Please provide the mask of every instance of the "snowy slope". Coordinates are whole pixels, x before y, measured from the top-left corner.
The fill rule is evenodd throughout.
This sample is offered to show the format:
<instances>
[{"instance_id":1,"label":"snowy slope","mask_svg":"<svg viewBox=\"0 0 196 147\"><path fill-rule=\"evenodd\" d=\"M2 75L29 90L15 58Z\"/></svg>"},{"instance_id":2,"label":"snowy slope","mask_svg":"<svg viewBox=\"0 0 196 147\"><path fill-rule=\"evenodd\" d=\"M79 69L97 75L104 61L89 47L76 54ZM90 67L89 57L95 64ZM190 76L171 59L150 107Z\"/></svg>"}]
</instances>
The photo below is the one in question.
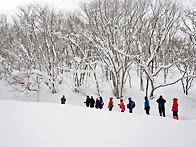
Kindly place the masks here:
<instances>
[{"instance_id":1,"label":"snowy slope","mask_svg":"<svg viewBox=\"0 0 196 147\"><path fill-rule=\"evenodd\" d=\"M1 147L75 147L107 147L111 146L114 147L125 146L142 147L146 146L153 147L195 147L196 124L196 120L185 120L177 121L170 118L163 118L156 116L148 116L140 114L133 114L117 112L109 112L105 110L97 110L80 106L62 105L58 104L44 103L22 102L16 101L0 100L0 114L1 118L0 125L0 143Z\"/></svg>"},{"instance_id":2,"label":"snowy slope","mask_svg":"<svg viewBox=\"0 0 196 147\"><path fill-rule=\"evenodd\" d=\"M117 106L119 100L114 99L114 104L115 106L112 112L109 112L107 108L108 100L111 95L106 86L103 96L105 104L103 110L98 110L90 108L86 108L84 105L85 96L79 93L73 93L66 88L59 89L59 93L53 95L45 90L40 93L40 102L35 102L37 98L36 93L27 95L23 93L19 93L12 91L10 87L6 86L4 82L0 81L0 118L0 147L80 147L111 147L127 146L140 147L148 146L151 147L195 147L196 145L194 138L196 134L196 98L195 88L193 85L190 95L186 96L182 93L180 85L172 86L156 91L155 96L158 97L161 93L167 101L166 106L166 118L159 117L157 106L156 99L150 101L151 109L151 116L146 116L143 107L143 92L139 92L137 89L131 88L125 95L125 104L127 104L127 97L131 96L136 103L136 107L133 114L129 114L127 109L124 114L120 112ZM172 119L171 105L174 97L179 97L179 114L180 120L178 121ZM66 95L67 101L65 105L60 105L60 99L63 93ZM90 94L96 98L98 96L89 88Z\"/></svg>"}]
</instances>

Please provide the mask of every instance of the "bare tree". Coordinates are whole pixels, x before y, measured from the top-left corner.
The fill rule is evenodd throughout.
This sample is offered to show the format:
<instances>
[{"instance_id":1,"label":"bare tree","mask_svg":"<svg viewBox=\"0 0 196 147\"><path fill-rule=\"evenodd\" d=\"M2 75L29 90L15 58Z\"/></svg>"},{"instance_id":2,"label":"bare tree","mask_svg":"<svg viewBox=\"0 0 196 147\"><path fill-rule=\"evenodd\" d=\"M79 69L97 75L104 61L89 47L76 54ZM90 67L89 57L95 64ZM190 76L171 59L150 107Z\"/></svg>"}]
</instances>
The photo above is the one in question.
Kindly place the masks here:
<instances>
[{"instance_id":1,"label":"bare tree","mask_svg":"<svg viewBox=\"0 0 196 147\"><path fill-rule=\"evenodd\" d=\"M128 7L124 11L125 5L123 1L115 0L96 0L98 1L93 1L89 4L82 4L82 8L84 15L85 22L88 24L87 29L82 35L88 40L90 41L95 48L95 50L100 59L105 66L106 74L107 72L110 80L111 80L113 92L116 97L120 99L123 95L124 89L124 84L126 83L130 67L133 62L132 58L124 55L127 54L131 55L132 50L130 49L131 45L127 38L126 38L128 34L125 26L127 25L129 21L127 18L128 12L126 12Z\"/></svg>"},{"instance_id":2,"label":"bare tree","mask_svg":"<svg viewBox=\"0 0 196 147\"><path fill-rule=\"evenodd\" d=\"M65 45L63 40L60 34L63 32L64 17L62 13L58 13L46 6L43 7L37 4L38 5L28 5L25 7L21 7L19 13L18 11L17 16L13 20L13 26L10 31L11 38L13 38L12 46L9 48L13 49L13 52L9 52L11 58L15 58L14 60L16 63L12 65L12 69L20 71L24 70L29 73L32 73L38 70L41 74L42 78L44 77L43 81L51 90L53 94L57 92L56 86L60 80L58 77L60 70L59 66L65 53Z\"/></svg>"},{"instance_id":3,"label":"bare tree","mask_svg":"<svg viewBox=\"0 0 196 147\"><path fill-rule=\"evenodd\" d=\"M185 50L183 54L184 60L184 61L180 66L179 64L178 69L182 72L186 73L186 77L185 78L181 80L184 93L188 96L188 92L192 85L192 83L196 76L196 11L190 8L185 10L185 16L183 20L183 22L184 26L180 29L186 34L186 42L185 40L183 45L180 45L185 48ZM188 70L185 70L186 69Z\"/></svg>"},{"instance_id":4,"label":"bare tree","mask_svg":"<svg viewBox=\"0 0 196 147\"><path fill-rule=\"evenodd\" d=\"M145 90L146 95L153 97L155 90L159 88L175 84L179 81L182 81L184 92L188 94L192 81L195 77L195 50L196 40L195 11L184 11L178 4L168 0L161 1L139 0L95 0L81 5L82 11L78 11L73 14L66 15L47 6L42 6L38 4L31 4L20 8L10 24L7 21L5 16L0 16L0 54L1 74L13 85L23 91L34 91L38 92L38 102L39 100L39 92L42 86L46 86L54 93L58 92L58 85L64 82L75 92L79 92L82 87L93 84L97 87L97 93L101 95L102 88L101 83L103 79L111 84L114 95L118 98L123 97L125 86L128 82L131 88L131 70L136 68L140 81L140 90Z\"/></svg>"},{"instance_id":5,"label":"bare tree","mask_svg":"<svg viewBox=\"0 0 196 147\"><path fill-rule=\"evenodd\" d=\"M86 24L84 22L80 17L75 14L71 14L68 19L68 28L69 32L66 37L67 42L70 49L69 55L73 58L72 59L70 63L71 66L70 71L70 76L72 76L73 82L73 84L72 89L77 92L81 91L80 90L80 87L85 86L91 85L91 84L90 80L94 79L96 83L97 91L98 94L100 94L100 88L97 77L97 73L96 69L98 61L98 57L94 50L94 47L90 41L88 40L82 35L81 34L87 30ZM90 77L94 77L95 78L90 78Z\"/></svg>"},{"instance_id":6,"label":"bare tree","mask_svg":"<svg viewBox=\"0 0 196 147\"><path fill-rule=\"evenodd\" d=\"M150 4L148 8L148 12L144 16L141 21L141 25L136 38L136 47L139 54L139 58L137 58L137 62L146 75L146 95L148 95L148 91L150 90L150 96L153 97L155 90L161 87L164 87L175 83L179 81L182 77L182 76L171 82L167 82L166 79L169 70L174 66L177 61L178 63L178 58L173 58L177 52L176 51L176 47L174 43L175 39L179 37L181 11L179 5L170 1L159 1L159 0ZM158 81L159 78L156 78L164 71L164 82ZM149 85L152 87L149 89Z\"/></svg>"}]
</instances>

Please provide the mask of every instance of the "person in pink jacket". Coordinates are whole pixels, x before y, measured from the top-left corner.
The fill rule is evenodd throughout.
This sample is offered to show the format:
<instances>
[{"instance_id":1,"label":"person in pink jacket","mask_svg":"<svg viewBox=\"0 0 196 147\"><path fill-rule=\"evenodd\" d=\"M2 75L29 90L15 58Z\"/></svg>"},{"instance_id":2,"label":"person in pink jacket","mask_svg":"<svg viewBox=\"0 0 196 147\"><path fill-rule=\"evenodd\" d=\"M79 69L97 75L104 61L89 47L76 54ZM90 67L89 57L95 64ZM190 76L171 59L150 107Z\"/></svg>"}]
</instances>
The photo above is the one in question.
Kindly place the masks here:
<instances>
[{"instance_id":1,"label":"person in pink jacket","mask_svg":"<svg viewBox=\"0 0 196 147\"><path fill-rule=\"evenodd\" d=\"M120 99L120 103L119 106L121 110L121 112L124 112L125 110L125 106L123 100L124 99Z\"/></svg>"},{"instance_id":2,"label":"person in pink jacket","mask_svg":"<svg viewBox=\"0 0 196 147\"><path fill-rule=\"evenodd\" d=\"M176 98L174 98L173 101L172 109L173 113L173 118L177 120L179 119L178 114L178 99Z\"/></svg>"}]
</instances>

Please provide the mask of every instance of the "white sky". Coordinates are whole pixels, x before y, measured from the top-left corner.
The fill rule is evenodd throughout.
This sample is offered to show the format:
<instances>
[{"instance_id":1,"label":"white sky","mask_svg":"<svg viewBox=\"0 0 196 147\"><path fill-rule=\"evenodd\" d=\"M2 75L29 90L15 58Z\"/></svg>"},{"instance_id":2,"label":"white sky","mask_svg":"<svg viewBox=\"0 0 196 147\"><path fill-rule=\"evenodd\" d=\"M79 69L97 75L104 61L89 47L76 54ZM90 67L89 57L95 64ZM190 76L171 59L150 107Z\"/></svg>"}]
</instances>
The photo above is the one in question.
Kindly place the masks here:
<instances>
[{"instance_id":1,"label":"white sky","mask_svg":"<svg viewBox=\"0 0 196 147\"><path fill-rule=\"evenodd\" d=\"M86 2L91 0L0 0L0 13L4 13L5 14L9 12L9 13L15 11L17 7L22 5L22 6L29 3L34 3L36 2L42 4L46 3L53 6L55 8L61 9L74 10L78 8L79 8L79 3L82 2ZM181 4L187 5L190 1L196 3L196 0L176 0L179 1L183 1L183 3Z\"/></svg>"}]
</instances>

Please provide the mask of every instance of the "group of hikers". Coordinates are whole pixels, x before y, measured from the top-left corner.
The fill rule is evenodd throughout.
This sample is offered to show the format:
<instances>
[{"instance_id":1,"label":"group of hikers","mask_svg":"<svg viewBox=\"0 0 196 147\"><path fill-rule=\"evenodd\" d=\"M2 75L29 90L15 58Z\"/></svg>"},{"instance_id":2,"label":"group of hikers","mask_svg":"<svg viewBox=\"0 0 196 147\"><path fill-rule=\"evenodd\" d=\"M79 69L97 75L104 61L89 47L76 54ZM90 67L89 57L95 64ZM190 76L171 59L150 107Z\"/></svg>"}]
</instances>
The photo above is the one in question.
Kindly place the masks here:
<instances>
[{"instance_id":1,"label":"group of hikers","mask_svg":"<svg viewBox=\"0 0 196 147\"><path fill-rule=\"evenodd\" d=\"M104 105L103 98L101 96L95 100L94 100L93 96L89 97L87 94L86 99L85 103L86 107L94 108L94 107L98 109L102 109ZM126 106L129 110L129 113L133 113L133 110L135 107L136 106L134 101L133 101L131 97L129 97L128 100L128 104L125 106L123 99L120 99L120 103L118 105L121 110L121 112L124 112L126 108ZM162 95L160 95L160 97L155 101L158 103L158 107L160 116L166 117L165 116L165 106L166 100L164 99ZM172 107L173 114L173 118L177 120L179 119L178 114L178 99L174 97ZM147 115L150 115L150 105L149 100L147 96L145 96L144 99L144 109ZM113 99L111 96L109 100L108 107L109 111L113 111L112 110L114 106ZM61 99L61 104L65 104L66 100L64 94L63 97Z\"/></svg>"},{"instance_id":2,"label":"group of hikers","mask_svg":"<svg viewBox=\"0 0 196 147\"><path fill-rule=\"evenodd\" d=\"M85 106L88 107L90 106L91 108L95 108L94 107L98 109L98 108L101 109L102 109L104 104L103 99L100 95L99 100L97 97L95 101L92 95L90 98L88 95L85 102L83 102L87 105Z\"/></svg>"}]
</instances>

